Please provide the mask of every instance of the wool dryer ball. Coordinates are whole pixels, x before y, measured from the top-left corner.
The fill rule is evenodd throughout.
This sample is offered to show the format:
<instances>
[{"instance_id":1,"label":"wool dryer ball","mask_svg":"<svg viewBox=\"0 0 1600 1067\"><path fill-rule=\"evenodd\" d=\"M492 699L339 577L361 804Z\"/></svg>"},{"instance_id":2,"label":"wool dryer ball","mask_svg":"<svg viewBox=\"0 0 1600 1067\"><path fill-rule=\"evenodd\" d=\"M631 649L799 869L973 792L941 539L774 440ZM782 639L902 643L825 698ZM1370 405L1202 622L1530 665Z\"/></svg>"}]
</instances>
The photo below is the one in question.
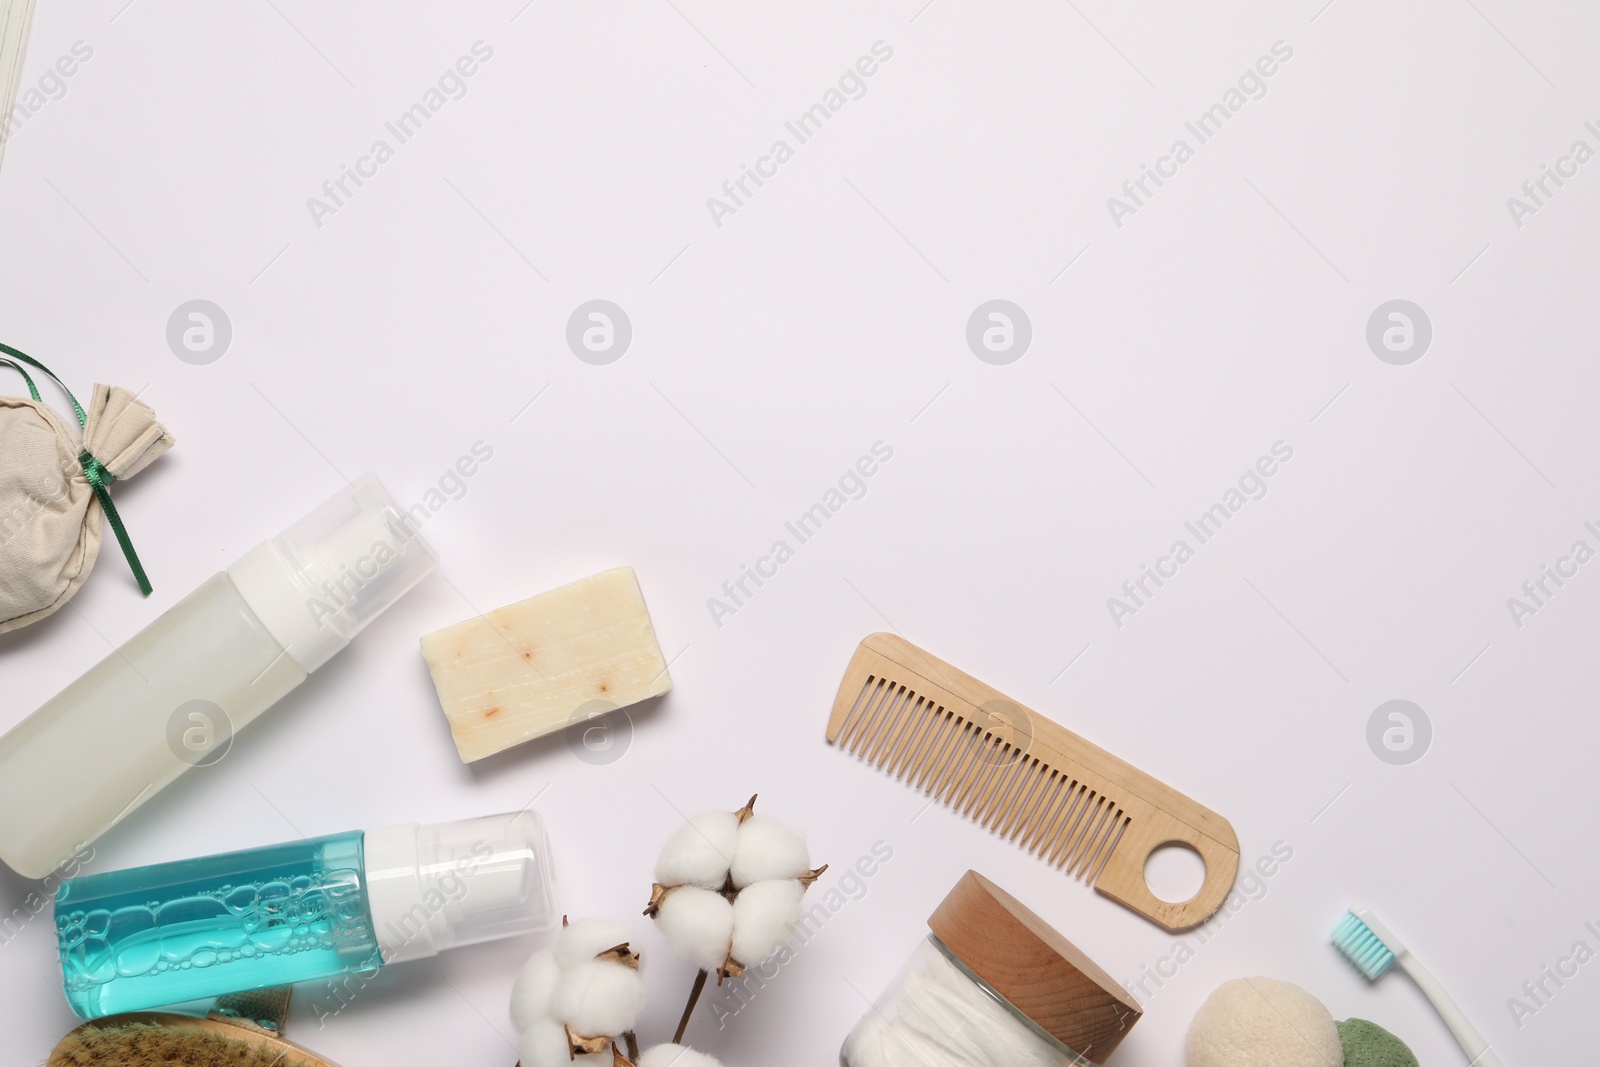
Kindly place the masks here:
<instances>
[{"instance_id":1,"label":"wool dryer ball","mask_svg":"<svg viewBox=\"0 0 1600 1067\"><path fill-rule=\"evenodd\" d=\"M1292 983L1257 977L1225 981L1202 1005L1190 1025L1187 1040L1187 1067L1327 1067L1345 1062L1339 1033L1330 1014L1318 999Z\"/></svg>"}]
</instances>

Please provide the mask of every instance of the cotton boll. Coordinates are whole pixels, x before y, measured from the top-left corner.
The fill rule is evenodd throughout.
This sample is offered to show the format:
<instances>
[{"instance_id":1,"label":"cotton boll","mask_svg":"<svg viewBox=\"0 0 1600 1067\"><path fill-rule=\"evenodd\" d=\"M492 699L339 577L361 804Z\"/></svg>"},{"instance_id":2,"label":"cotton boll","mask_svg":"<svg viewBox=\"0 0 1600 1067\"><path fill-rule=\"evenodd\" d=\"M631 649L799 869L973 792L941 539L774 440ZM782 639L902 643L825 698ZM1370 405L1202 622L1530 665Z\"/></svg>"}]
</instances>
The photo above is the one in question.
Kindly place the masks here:
<instances>
[{"instance_id":1,"label":"cotton boll","mask_svg":"<svg viewBox=\"0 0 1600 1067\"><path fill-rule=\"evenodd\" d=\"M566 1032L562 1025L548 1018L536 1019L523 1033L519 1042L519 1051L522 1067L561 1067L570 1064L569 1047Z\"/></svg>"},{"instance_id":2,"label":"cotton boll","mask_svg":"<svg viewBox=\"0 0 1600 1067\"><path fill-rule=\"evenodd\" d=\"M600 918L588 918L571 923L560 931L554 949L555 961L564 972L578 964L592 960L600 953L632 940L631 936L625 928L612 920Z\"/></svg>"},{"instance_id":3,"label":"cotton boll","mask_svg":"<svg viewBox=\"0 0 1600 1067\"><path fill-rule=\"evenodd\" d=\"M732 904L719 893L693 886L681 886L666 894L656 917L664 935L675 950L706 970L711 971L722 967L730 950L734 924L734 909Z\"/></svg>"},{"instance_id":4,"label":"cotton boll","mask_svg":"<svg viewBox=\"0 0 1600 1067\"><path fill-rule=\"evenodd\" d=\"M639 973L620 963L608 961L589 961L565 970L555 994L554 1011L555 1017L583 1037L614 1037L632 1029L636 1023L644 1004L644 986Z\"/></svg>"},{"instance_id":5,"label":"cotton boll","mask_svg":"<svg viewBox=\"0 0 1600 1067\"><path fill-rule=\"evenodd\" d=\"M662 1044L645 1051L639 1062L638 1067L722 1067L718 1061L707 1055L679 1045L671 1044Z\"/></svg>"},{"instance_id":6,"label":"cotton boll","mask_svg":"<svg viewBox=\"0 0 1600 1067\"><path fill-rule=\"evenodd\" d=\"M733 903L734 927L732 942L732 958L748 968L766 959L785 943L801 915L801 904L804 888L800 882L792 880L754 882L741 890Z\"/></svg>"},{"instance_id":7,"label":"cotton boll","mask_svg":"<svg viewBox=\"0 0 1600 1067\"><path fill-rule=\"evenodd\" d=\"M723 888L735 853L736 843L740 827L737 817L731 813L711 812L697 815L673 834L664 847L657 862L655 880L660 884L670 886L685 884L716 890Z\"/></svg>"},{"instance_id":8,"label":"cotton boll","mask_svg":"<svg viewBox=\"0 0 1600 1067\"><path fill-rule=\"evenodd\" d=\"M809 853L805 842L797 833L775 820L759 815L753 815L740 825L731 869L734 887L740 888L758 881L786 879L796 879L810 871Z\"/></svg>"},{"instance_id":9,"label":"cotton boll","mask_svg":"<svg viewBox=\"0 0 1600 1067\"><path fill-rule=\"evenodd\" d=\"M514 1028L519 1033L529 1029L535 1020L549 1016L560 972L553 953L546 949L533 954L518 974L511 991L510 1012Z\"/></svg>"}]
</instances>

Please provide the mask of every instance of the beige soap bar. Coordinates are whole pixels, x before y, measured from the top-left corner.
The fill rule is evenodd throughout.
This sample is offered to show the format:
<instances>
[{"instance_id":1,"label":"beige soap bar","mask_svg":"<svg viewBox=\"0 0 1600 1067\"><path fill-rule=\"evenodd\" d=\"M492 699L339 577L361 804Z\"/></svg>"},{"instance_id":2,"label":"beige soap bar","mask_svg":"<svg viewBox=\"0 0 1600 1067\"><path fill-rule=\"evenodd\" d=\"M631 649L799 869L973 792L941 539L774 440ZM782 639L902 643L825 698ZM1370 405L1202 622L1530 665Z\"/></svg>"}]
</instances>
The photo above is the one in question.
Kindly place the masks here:
<instances>
[{"instance_id":1,"label":"beige soap bar","mask_svg":"<svg viewBox=\"0 0 1600 1067\"><path fill-rule=\"evenodd\" d=\"M469 763L614 707L623 707L669 691L672 683L635 574L630 566L605 571L424 636L420 645L462 760Z\"/></svg>"}]
</instances>

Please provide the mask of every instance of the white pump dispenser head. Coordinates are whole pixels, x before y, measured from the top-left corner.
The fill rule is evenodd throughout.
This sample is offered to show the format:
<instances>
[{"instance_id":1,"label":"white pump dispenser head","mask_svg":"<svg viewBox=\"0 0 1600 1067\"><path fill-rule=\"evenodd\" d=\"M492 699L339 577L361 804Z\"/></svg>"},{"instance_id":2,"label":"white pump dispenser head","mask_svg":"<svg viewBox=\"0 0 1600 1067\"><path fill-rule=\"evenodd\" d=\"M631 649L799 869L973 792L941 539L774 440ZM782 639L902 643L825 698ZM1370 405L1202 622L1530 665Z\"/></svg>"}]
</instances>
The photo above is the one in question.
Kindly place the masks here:
<instances>
[{"instance_id":1,"label":"white pump dispenser head","mask_svg":"<svg viewBox=\"0 0 1600 1067\"><path fill-rule=\"evenodd\" d=\"M366 831L363 852L371 917L385 964L432 956L445 949L531 933L550 928L556 921L548 839L542 817L531 811L524 811L430 825L407 824Z\"/></svg>"},{"instance_id":2,"label":"white pump dispenser head","mask_svg":"<svg viewBox=\"0 0 1600 1067\"><path fill-rule=\"evenodd\" d=\"M368 473L276 537L251 550L227 571L242 597L292 659L309 674L348 644L357 633L435 568L437 557L376 477Z\"/></svg>"}]
</instances>

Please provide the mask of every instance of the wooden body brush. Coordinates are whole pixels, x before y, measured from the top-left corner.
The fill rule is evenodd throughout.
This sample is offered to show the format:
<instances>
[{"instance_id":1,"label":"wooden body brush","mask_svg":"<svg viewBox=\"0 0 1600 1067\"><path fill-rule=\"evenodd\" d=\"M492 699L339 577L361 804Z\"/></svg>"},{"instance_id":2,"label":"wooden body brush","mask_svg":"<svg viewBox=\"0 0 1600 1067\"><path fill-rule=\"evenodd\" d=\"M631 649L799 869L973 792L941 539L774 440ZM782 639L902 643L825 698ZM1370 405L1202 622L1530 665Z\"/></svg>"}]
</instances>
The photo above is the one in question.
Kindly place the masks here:
<instances>
[{"instance_id":1,"label":"wooden body brush","mask_svg":"<svg viewBox=\"0 0 1600 1067\"><path fill-rule=\"evenodd\" d=\"M1220 907L1232 887L1239 863L1238 839L1227 820L1161 782L894 634L874 633L861 642L845 674L828 723L827 740L905 780L1168 930L1183 930L1201 924ZM1151 892L1143 872L1147 858L1159 847L1176 843L1194 848L1206 864L1206 879L1194 897L1181 903L1164 902Z\"/></svg>"},{"instance_id":2,"label":"wooden body brush","mask_svg":"<svg viewBox=\"0 0 1600 1067\"><path fill-rule=\"evenodd\" d=\"M282 1038L292 988L284 986L220 998L206 1018L163 1012L123 1013L83 1023L60 1041L46 1062L45 1067L208 1067L337 1067L330 1062Z\"/></svg>"}]
</instances>

